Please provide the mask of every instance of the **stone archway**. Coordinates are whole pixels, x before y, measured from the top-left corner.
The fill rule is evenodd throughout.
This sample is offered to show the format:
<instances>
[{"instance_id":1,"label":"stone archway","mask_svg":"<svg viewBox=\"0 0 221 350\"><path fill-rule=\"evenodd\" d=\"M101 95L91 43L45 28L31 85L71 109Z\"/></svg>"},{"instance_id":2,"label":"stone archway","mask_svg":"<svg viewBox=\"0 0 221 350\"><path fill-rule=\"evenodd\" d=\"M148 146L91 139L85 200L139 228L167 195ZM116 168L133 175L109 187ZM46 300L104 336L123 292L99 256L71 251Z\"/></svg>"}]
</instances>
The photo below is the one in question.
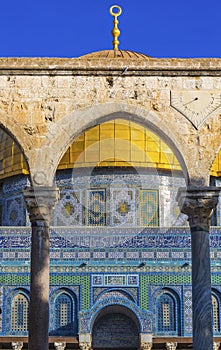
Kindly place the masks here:
<instances>
[{"instance_id":1,"label":"stone archway","mask_svg":"<svg viewBox=\"0 0 221 350\"><path fill-rule=\"evenodd\" d=\"M128 349L132 350L139 349L140 345L139 335L140 331L139 323L134 313L130 310L125 307L118 305L114 305L103 308L100 312L96 318L93 325L92 334L92 347L94 350L98 350L110 349L114 350L121 349Z\"/></svg>"}]
</instances>

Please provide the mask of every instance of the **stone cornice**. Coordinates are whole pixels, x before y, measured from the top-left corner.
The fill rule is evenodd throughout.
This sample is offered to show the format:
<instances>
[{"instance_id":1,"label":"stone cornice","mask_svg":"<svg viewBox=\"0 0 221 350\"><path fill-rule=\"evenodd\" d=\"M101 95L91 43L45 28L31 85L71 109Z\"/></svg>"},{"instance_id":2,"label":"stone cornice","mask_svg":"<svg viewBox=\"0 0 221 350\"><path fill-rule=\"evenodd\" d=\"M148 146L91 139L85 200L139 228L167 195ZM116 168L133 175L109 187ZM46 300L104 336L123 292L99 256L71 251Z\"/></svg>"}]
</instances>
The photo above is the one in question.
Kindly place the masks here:
<instances>
[{"instance_id":1,"label":"stone cornice","mask_svg":"<svg viewBox=\"0 0 221 350\"><path fill-rule=\"evenodd\" d=\"M79 75L102 76L119 76L127 65L129 67L125 76L221 76L221 59L217 58L157 58L135 59L117 59L103 58L97 59L75 58L0 58L0 75Z\"/></svg>"}]
</instances>

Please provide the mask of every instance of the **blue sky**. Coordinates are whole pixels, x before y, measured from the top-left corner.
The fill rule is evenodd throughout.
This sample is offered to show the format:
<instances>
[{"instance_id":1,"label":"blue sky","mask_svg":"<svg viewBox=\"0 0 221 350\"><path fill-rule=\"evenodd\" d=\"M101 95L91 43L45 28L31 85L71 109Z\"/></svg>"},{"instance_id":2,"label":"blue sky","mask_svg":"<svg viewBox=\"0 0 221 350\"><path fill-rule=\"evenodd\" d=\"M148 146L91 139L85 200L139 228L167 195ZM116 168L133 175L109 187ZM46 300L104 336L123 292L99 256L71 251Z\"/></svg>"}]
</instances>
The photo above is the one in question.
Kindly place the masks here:
<instances>
[{"instance_id":1,"label":"blue sky","mask_svg":"<svg viewBox=\"0 0 221 350\"><path fill-rule=\"evenodd\" d=\"M221 0L115 0L1 0L0 13L0 57L30 56L63 57L77 57L90 52L113 48L111 35L112 25L112 18L109 13L110 6L117 4L122 6L123 12L119 18L121 34L119 38L120 42L120 49L127 49L143 53L155 57L221 57Z\"/></svg>"}]
</instances>

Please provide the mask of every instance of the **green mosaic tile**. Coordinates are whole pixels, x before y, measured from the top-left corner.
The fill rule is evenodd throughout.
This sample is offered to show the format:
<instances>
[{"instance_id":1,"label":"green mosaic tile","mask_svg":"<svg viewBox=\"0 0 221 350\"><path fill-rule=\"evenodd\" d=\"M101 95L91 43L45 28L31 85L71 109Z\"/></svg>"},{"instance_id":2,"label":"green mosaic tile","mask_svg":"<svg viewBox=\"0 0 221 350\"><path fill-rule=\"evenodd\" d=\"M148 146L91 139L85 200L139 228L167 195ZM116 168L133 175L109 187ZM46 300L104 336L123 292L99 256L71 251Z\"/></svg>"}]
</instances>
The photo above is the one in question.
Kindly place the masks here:
<instances>
[{"instance_id":1,"label":"green mosaic tile","mask_svg":"<svg viewBox=\"0 0 221 350\"><path fill-rule=\"evenodd\" d=\"M5 275L0 275L0 284L9 285L20 285L18 286L24 285L28 285L30 284L30 280L29 275L21 274L22 275L14 274L3 274Z\"/></svg>"},{"instance_id":2,"label":"green mosaic tile","mask_svg":"<svg viewBox=\"0 0 221 350\"><path fill-rule=\"evenodd\" d=\"M53 285L81 285L82 288L81 293L82 293L81 298L81 308L82 310L86 310L90 308L90 276L88 275L78 276L80 275L58 275L52 274L50 277L50 284Z\"/></svg>"},{"instance_id":3,"label":"green mosaic tile","mask_svg":"<svg viewBox=\"0 0 221 350\"><path fill-rule=\"evenodd\" d=\"M148 282L151 284L163 284L167 285L174 284L191 284L191 276L189 275L186 276L174 274L175 275L167 275L163 274L161 275L149 275L148 278Z\"/></svg>"},{"instance_id":4,"label":"green mosaic tile","mask_svg":"<svg viewBox=\"0 0 221 350\"><path fill-rule=\"evenodd\" d=\"M140 278L140 305L141 309L146 310L148 310L149 305L148 300L148 277L150 276L145 275L141 275Z\"/></svg>"}]
</instances>

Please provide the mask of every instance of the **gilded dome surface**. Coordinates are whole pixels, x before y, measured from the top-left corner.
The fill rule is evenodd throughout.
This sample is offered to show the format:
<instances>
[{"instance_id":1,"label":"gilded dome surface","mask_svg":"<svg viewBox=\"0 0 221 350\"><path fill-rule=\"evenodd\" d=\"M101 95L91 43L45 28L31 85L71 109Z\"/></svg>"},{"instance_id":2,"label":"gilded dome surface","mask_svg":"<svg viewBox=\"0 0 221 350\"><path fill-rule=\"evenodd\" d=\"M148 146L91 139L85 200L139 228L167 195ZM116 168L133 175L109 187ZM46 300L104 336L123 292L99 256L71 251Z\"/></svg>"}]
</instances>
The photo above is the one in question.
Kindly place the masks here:
<instances>
[{"instance_id":1,"label":"gilded dome surface","mask_svg":"<svg viewBox=\"0 0 221 350\"><path fill-rule=\"evenodd\" d=\"M112 58L131 59L147 59L151 57L144 54L132 51L126 50L103 50L101 51L93 52L82 56L79 58L88 59L101 59Z\"/></svg>"}]
</instances>

